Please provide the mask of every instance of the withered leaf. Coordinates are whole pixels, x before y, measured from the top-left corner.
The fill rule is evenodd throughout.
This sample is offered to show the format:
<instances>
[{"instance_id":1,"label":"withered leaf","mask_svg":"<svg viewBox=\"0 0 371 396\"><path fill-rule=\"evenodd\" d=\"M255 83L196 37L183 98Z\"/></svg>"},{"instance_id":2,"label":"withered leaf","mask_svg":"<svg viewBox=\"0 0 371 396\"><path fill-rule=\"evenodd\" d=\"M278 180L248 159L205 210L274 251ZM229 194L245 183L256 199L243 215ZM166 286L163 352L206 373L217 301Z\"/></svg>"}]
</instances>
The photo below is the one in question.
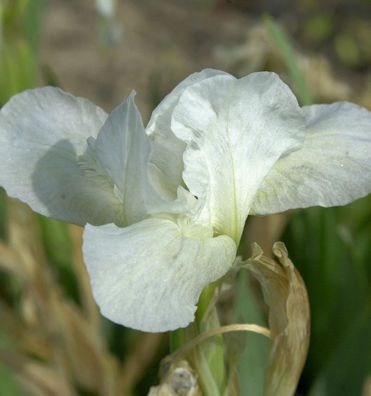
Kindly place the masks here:
<instances>
[{"instance_id":1,"label":"withered leaf","mask_svg":"<svg viewBox=\"0 0 371 396\"><path fill-rule=\"evenodd\" d=\"M310 314L308 297L304 283L300 275L289 258L285 245L281 242L276 242L273 246L273 252L278 262L263 255L261 248L255 243L252 256L247 262L246 267L260 283L265 301L269 309L269 324L272 341L266 376L265 391L265 396L289 396L294 394L301 373L306 359L310 335Z\"/></svg>"}]
</instances>

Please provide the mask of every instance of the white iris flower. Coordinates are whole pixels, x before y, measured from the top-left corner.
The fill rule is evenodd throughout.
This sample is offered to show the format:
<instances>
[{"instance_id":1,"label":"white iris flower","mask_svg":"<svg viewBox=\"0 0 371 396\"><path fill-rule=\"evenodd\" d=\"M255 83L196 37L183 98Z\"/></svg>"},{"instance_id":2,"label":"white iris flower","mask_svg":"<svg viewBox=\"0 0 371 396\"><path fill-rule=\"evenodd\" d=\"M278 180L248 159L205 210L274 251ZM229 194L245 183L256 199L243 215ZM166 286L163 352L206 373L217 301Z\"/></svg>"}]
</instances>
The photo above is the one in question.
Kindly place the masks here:
<instances>
[{"instance_id":1,"label":"white iris flower","mask_svg":"<svg viewBox=\"0 0 371 396\"><path fill-rule=\"evenodd\" d=\"M103 314L112 321L144 331L164 331L186 326L193 320L199 296L205 286L223 276L232 266L246 219L249 214L263 215L316 205L327 206L342 205L368 194L371 190L371 112L354 104L343 102L327 105L299 106L291 90L274 73L264 72L254 73L239 79L221 71L205 70L189 77L177 86L154 111L146 130L134 102L133 94L109 115L90 102L50 87L30 90L15 96L0 111L0 154L2 162L0 182L11 196L21 199L39 213L68 222L85 225L83 250L95 298Z\"/></svg>"}]
</instances>

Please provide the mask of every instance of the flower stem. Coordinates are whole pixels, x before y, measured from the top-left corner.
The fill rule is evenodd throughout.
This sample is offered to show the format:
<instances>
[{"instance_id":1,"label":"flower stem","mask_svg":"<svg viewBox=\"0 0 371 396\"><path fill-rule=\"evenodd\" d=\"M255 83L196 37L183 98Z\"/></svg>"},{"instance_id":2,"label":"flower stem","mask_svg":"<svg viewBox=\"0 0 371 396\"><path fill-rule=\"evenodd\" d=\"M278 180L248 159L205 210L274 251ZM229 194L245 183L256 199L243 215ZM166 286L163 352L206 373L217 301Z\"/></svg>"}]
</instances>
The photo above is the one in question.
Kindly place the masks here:
<instances>
[{"instance_id":1,"label":"flower stem","mask_svg":"<svg viewBox=\"0 0 371 396\"><path fill-rule=\"evenodd\" d=\"M216 283L211 283L203 290L199 299L198 308L196 312L196 322L199 328L201 331L200 327L202 320L204 317L210 304L215 292L217 285Z\"/></svg>"},{"instance_id":2,"label":"flower stem","mask_svg":"<svg viewBox=\"0 0 371 396\"><path fill-rule=\"evenodd\" d=\"M169 333L169 344L170 352L172 353L181 348L184 344L186 340L185 334L183 329L179 329Z\"/></svg>"},{"instance_id":3,"label":"flower stem","mask_svg":"<svg viewBox=\"0 0 371 396\"><path fill-rule=\"evenodd\" d=\"M227 376L224 358L225 352L223 336L219 335L202 344L195 350L194 357L194 363L199 375L201 385L205 395L215 396L224 394ZM216 291L217 284L213 283L205 288L200 297L196 317L197 335L206 331L220 326L218 315L213 299Z\"/></svg>"},{"instance_id":4,"label":"flower stem","mask_svg":"<svg viewBox=\"0 0 371 396\"><path fill-rule=\"evenodd\" d=\"M227 376L224 357L225 352L223 336L219 334L207 340L186 354L187 358L198 373L199 382L205 396L220 396L224 395L227 380ZM214 305L214 297L217 286L217 283L212 283L205 288L201 294L195 316L195 322L186 328L174 331L169 334L170 348L171 353L175 355L177 350L182 348L186 344L208 330L218 328L220 325L216 308Z\"/></svg>"}]
</instances>

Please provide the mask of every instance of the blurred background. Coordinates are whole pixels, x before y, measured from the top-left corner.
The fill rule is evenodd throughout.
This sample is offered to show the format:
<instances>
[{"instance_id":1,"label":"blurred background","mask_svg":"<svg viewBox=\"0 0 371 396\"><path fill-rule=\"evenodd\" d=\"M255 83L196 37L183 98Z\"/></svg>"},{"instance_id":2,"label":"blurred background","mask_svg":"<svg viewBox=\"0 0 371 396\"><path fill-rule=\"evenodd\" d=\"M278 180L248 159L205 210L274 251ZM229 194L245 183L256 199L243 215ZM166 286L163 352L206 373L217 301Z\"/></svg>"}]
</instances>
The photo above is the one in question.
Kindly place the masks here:
<instances>
[{"instance_id":1,"label":"blurred background","mask_svg":"<svg viewBox=\"0 0 371 396\"><path fill-rule=\"evenodd\" d=\"M350 100L371 109L371 2L367 0L262 0L116 0L0 0L0 106L14 94L34 86L55 85L76 95L86 97L110 112L134 89L138 92L137 102L146 122L154 106L179 82L191 73L206 67L221 69L239 76L258 70L274 70L291 86L302 104ZM36 215L24 205L7 197L1 189L0 197L0 396L35 395L146 395L150 386L158 383L158 363L168 352L168 335L141 333L115 325L100 316L92 299L81 255L81 229ZM273 241L283 240L307 285L312 310L312 336L308 359L297 391L298 395L321 396L370 396L371 389L371 196L344 207L326 209L316 208L263 218L249 218L240 254L247 258L251 241L257 241L269 255ZM241 395L261 396L268 348L267 341L256 335L239 335L228 339L239 374ZM222 297L219 307L223 321L227 323L242 321L266 324L265 310L257 286L244 274L240 274L236 286Z\"/></svg>"}]
</instances>

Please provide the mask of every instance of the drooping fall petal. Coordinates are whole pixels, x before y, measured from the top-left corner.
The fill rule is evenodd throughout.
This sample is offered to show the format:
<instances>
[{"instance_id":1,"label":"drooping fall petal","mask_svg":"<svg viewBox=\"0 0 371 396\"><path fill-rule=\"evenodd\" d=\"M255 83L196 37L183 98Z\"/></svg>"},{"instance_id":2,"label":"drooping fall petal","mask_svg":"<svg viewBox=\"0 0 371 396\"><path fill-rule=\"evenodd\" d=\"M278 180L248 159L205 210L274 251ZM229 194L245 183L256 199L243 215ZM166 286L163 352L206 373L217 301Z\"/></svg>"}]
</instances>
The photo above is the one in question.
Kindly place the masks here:
<instances>
[{"instance_id":1,"label":"drooping fall petal","mask_svg":"<svg viewBox=\"0 0 371 396\"><path fill-rule=\"evenodd\" d=\"M281 212L289 209L302 208L319 205L326 207L346 204L371 193L371 112L357 105L347 102L339 102L328 105L317 105L307 106L303 108L306 119L306 131L304 145L300 150L291 153L279 160L272 168L263 181L253 202L252 213L262 215Z\"/></svg>"},{"instance_id":2,"label":"drooping fall petal","mask_svg":"<svg viewBox=\"0 0 371 396\"><path fill-rule=\"evenodd\" d=\"M83 251L91 282L94 296L104 316L115 322L140 330L153 332L166 331L186 326L193 320L199 296L204 287L224 275L233 263L236 252L235 243L227 236L213 237L209 231L193 225L160 218L150 218L122 229L112 224L96 227L87 225L85 229Z\"/></svg>"}]
</instances>

